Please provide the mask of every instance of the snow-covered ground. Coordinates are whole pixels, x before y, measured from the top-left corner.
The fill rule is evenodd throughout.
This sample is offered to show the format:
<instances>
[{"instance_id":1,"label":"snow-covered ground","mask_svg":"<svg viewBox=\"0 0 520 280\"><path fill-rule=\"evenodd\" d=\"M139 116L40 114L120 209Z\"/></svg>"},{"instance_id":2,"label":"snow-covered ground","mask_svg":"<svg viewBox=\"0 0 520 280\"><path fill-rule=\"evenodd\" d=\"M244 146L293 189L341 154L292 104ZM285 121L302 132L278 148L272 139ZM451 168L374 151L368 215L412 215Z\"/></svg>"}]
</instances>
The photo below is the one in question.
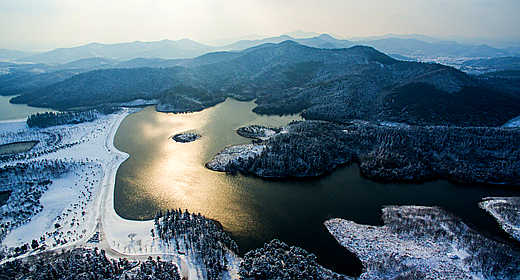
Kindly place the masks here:
<instances>
[{"instance_id":1,"label":"snow-covered ground","mask_svg":"<svg viewBox=\"0 0 520 280\"><path fill-rule=\"evenodd\" d=\"M517 240L520 241L520 197L486 197L478 205L496 219L499 224L503 230Z\"/></svg>"},{"instance_id":2,"label":"snow-covered ground","mask_svg":"<svg viewBox=\"0 0 520 280\"><path fill-rule=\"evenodd\" d=\"M520 116L517 117L512 119L505 123L502 127L511 127L509 128L516 127L520 127Z\"/></svg>"},{"instance_id":3,"label":"snow-covered ground","mask_svg":"<svg viewBox=\"0 0 520 280\"><path fill-rule=\"evenodd\" d=\"M16 120L0 121L0 134L7 132L14 132L25 129L28 129L28 127L25 121L25 119L20 119L22 120Z\"/></svg>"},{"instance_id":4,"label":"snow-covered ground","mask_svg":"<svg viewBox=\"0 0 520 280\"><path fill-rule=\"evenodd\" d=\"M408 206L388 206L382 209L384 226L361 225L351 221L336 218L325 221L325 226L340 244L352 252L363 262L364 270L359 279L518 279L520 275L518 268L520 261L520 253L515 249L487 238L471 229L455 216L438 207Z\"/></svg>"},{"instance_id":5,"label":"snow-covered ground","mask_svg":"<svg viewBox=\"0 0 520 280\"><path fill-rule=\"evenodd\" d=\"M172 260L178 265L181 276L191 279L198 279L202 277L201 267L188 251L182 254L169 248L165 243L156 236L152 238L151 229L155 227L153 221L134 221L122 219L114 210L114 189L116 172L121 163L127 159L129 155L117 150L113 144L114 137L120 124L126 116L139 109L125 109L117 113L100 117L96 121L72 125L57 126L49 129L59 130L59 135L64 136L60 143L78 143L70 147L66 147L50 153L45 153L35 160L54 159L67 159L82 162L77 168L55 179L39 199L43 209L28 222L10 231L3 240L2 245L12 248L31 243L33 239L38 241L40 245L44 244L48 250L72 248L78 246L96 247L106 250L107 255L118 258L123 257L130 259L144 260L149 256L158 256L166 260ZM29 129L23 122L1 122L0 133L16 132L22 129L33 130L30 134L45 133L46 129ZM228 279L238 278L239 257L229 254L230 272L224 276Z\"/></svg>"},{"instance_id":6,"label":"snow-covered ground","mask_svg":"<svg viewBox=\"0 0 520 280\"><path fill-rule=\"evenodd\" d=\"M265 147L264 145L246 144L236 145L230 146L225 148L216 155L215 155L213 159L206 163L206 167L212 170L217 171L225 172L232 171L237 171L233 169L238 165L238 161L246 161L250 158L253 158L262 153L262 152Z\"/></svg>"}]
</instances>

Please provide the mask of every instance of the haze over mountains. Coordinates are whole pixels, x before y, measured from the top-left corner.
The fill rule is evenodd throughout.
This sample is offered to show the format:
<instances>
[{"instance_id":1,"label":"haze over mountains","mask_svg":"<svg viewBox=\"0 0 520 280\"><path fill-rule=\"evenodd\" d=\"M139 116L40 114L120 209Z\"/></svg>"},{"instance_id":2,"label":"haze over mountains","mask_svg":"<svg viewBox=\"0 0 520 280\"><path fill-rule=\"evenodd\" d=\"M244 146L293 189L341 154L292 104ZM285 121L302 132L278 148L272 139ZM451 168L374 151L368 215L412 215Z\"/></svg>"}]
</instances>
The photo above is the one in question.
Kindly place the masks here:
<instances>
[{"instance_id":1,"label":"haze over mountains","mask_svg":"<svg viewBox=\"0 0 520 280\"><path fill-rule=\"evenodd\" d=\"M511 38L497 39L454 37L447 40L420 35L396 35L390 34L385 36L344 39L339 39L335 36L298 30L281 36L264 38L260 35L253 35L233 40L221 40L212 42L215 46L205 45L188 39L174 40L164 40L156 42L143 42L137 41L129 43L109 44L92 43L87 45L70 48L61 48L38 54L1 49L0 54L0 60L10 60L18 62L45 63L49 64L66 63L89 58L103 58L123 61L140 58L182 59L195 57L209 52L220 51L238 51L266 43L278 43L288 40L292 40L304 45L319 48L347 48L356 45L362 45L371 46L380 51L400 59L406 58L422 61L432 61L443 58L489 58L509 56L519 56L520 38Z\"/></svg>"}]
</instances>

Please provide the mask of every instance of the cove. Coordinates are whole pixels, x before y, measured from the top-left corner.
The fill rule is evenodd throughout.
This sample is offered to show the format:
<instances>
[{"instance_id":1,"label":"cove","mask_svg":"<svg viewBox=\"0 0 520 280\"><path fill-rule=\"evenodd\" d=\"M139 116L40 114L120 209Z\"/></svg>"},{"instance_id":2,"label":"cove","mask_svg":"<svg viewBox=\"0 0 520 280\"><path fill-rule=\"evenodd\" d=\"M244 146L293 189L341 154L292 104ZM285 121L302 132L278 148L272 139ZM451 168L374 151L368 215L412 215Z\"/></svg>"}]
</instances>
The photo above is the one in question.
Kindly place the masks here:
<instances>
[{"instance_id":1,"label":"cove","mask_svg":"<svg viewBox=\"0 0 520 280\"><path fill-rule=\"evenodd\" d=\"M380 210L383 205L413 205L440 206L460 217L468 224L497 238L504 238L492 218L478 208L477 204L483 197L520 195L519 188L473 184L457 184L440 180L417 184L376 182L362 177L356 164L342 166L327 174L316 178L306 178L264 179L248 175L219 173L206 169L203 165L227 145L248 143L252 140L236 135L236 128L253 124L283 126L293 120L299 120L300 116L260 116L251 111L256 105L252 102L240 102L233 99L228 100L204 111L186 114L171 114L159 113L152 107L146 107L140 112L128 116L119 127L114 144L120 150L130 154L130 158L121 165L117 173L114 197L115 211L124 218L137 220L152 219L157 211L181 208L219 221L234 240L238 243L241 253L260 247L264 243L276 238L288 244L301 247L317 256L318 262L324 266L349 275L360 275L362 266L349 252L338 244L326 230L323 223L327 218L338 217L365 224L379 225ZM171 136L186 132L202 135L199 139L188 143L179 143L172 141Z\"/></svg>"},{"instance_id":2,"label":"cove","mask_svg":"<svg viewBox=\"0 0 520 280\"><path fill-rule=\"evenodd\" d=\"M0 96L0 121L25 119L32 114L41 113L51 111L54 111L50 109L31 107L27 105L23 104L12 104L8 102L14 96Z\"/></svg>"}]
</instances>

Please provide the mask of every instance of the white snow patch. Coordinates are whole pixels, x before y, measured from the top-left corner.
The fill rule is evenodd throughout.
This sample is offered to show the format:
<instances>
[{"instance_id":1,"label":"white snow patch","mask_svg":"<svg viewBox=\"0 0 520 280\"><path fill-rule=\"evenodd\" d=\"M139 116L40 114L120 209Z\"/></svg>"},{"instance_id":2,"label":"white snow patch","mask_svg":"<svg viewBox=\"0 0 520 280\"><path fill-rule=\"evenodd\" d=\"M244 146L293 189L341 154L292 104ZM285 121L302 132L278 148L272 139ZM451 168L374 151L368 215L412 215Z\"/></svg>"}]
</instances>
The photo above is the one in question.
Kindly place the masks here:
<instances>
[{"instance_id":1,"label":"white snow patch","mask_svg":"<svg viewBox=\"0 0 520 280\"><path fill-rule=\"evenodd\" d=\"M26 119L19 119L21 120L16 120L0 121L0 134L8 132L15 132L21 130L28 129L28 127L26 123Z\"/></svg>"},{"instance_id":2,"label":"white snow patch","mask_svg":"<svg viewBox=\"0 0 520 280\"><path fill-rule=\"evenodd\" d=\"M246 160L250 158L254 158L262 153L265 147L264 145L246 144L236 145L230 146L225 148L216 155L215 155L213 159L207 163L206 162L206 167L212 170L224 172L229 171L233 171L233 165L237 163L237 161Z\"/></svg>"},{"instance_id":3,"label":"white snow patch","mask_svg":"<svg viewBox=\"0 0 520 280\"><path fill-rule=\"evenodd\" d=\"M43 210L26 223L11 231L3 241L2 245L16 247L35 239L40 242L41 237L45 238L44 244L50 249L59 249L77 246L86 246L97 247L106 251L107 255L115 258L124 257L129 259L144 260L149 256L158 256L166 260L173 260L177 265L182 276L191 279L198 279L202 277L202 267L190 252L180 253L171 249L160 238L151 236L151 230L154 226L153 221L134 221L123 219L115 212L113 198L116 173L119 165L130 156L118 150L113 145L114 138L120 124L126 116L140 109L125 109L119 113L101 117L92 122L54 127L48 129L60 129L60 134L65 136L61 143L81 142L79 144L36 158L40 159L71 159L86 162L86 164L54 181L40 199ZM228 259L230 263L230 270L224 275L223 279L238 279L238 265L240 258L230 252ZM1 122L0 130L9 132L27 128L24 122ZM261 147L247 149L243 155L261 152ZM90 239L94 236L99 236L99 239ZM55 228L56 223L61 226Z\"/></svg>"},{"instance_id":4,"label":"white snow patch","mask_svg":"<svg viewBox=\"0 0 520 280\"><path fill-rule=\"evenodd\" d=\"M481 208L488 212L499 224L503 231L507 233L520 242L520 197L486 197L477 205Z\"/></svg>"},{"instance_id":5,"label":"white snow patch","mask_svg":"<svg viewBox=\"0 0 520 280\"><path fill-rule=\"evenodd\" d=\"M502 127L520 127L520 116L517 117L512 119L505 123Z\"/></svg>"}]
</instances>

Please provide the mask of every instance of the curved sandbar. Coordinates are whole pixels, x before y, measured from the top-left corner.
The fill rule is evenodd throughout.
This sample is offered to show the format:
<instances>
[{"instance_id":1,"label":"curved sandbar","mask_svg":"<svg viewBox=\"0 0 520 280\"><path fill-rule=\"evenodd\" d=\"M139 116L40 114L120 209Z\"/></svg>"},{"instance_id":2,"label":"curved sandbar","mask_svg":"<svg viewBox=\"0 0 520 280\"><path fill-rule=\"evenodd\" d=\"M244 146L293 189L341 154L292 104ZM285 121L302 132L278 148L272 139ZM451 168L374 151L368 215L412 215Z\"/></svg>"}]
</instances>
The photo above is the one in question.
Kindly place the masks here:
<instances>
[{"instance_id":1,"label":"curved sandbar","mask_svg":"<svg viewBox=\"0 0 520 280\"><path fill-rule=\"evenodd\" d=\"M122 256L134 259L144 260L149 256L159 256L164 259L169 260L173 260L179 267L181 277L191 279L198 279L201 274L201 265L187 254L181 254L172 247L168 246L160 239L156 235L152 237L151 230L154 229L154 220L142 221L136 221L123 219L115 212L114 203L114 195L115 181L117 170L122 163L129 157L129 155L114 148L114 139L118 128L124 117L115 122L107 135L104 147L110 156L110 160L105 167L103 179L101 186L103 192L100 196L99 203L101 207L101 215L95 228L100 232L100 242L108 253L116 257ZM230 260L230 263L239 263L235 260Z\"/></svg>"}]
</instances>

